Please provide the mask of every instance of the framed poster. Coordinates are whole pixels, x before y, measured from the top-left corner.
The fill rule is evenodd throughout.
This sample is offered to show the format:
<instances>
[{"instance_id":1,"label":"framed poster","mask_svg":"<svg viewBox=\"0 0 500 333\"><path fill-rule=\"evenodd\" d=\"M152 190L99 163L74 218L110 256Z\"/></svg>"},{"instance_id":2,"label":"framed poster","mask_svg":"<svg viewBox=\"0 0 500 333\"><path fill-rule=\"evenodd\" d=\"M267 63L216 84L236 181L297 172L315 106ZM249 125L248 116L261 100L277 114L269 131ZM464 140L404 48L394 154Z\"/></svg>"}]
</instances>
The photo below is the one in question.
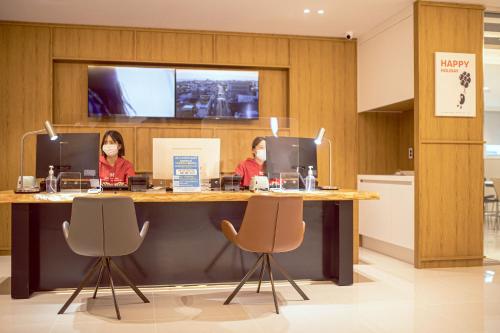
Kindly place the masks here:
<instances>
[{"instance_id":1,"label":"framed poster","mask_svg":"<svg viewBox=\"0 0 500 333\"><path fill-rule=\"evenodd\" d=\"M449 117L476 117L476 66L476 54L435 52L435 115Z\"/></svg>"},{"instance_id":2,"label":"framed poster","mask_svg":"<svg viewBox=\"0 0 500 333\"><path fill-rule=\"evenodd\" d=\"M173 192L200 192L201 190L199 167L199 156L173 156Z\"/></svg>"}]
</instances>

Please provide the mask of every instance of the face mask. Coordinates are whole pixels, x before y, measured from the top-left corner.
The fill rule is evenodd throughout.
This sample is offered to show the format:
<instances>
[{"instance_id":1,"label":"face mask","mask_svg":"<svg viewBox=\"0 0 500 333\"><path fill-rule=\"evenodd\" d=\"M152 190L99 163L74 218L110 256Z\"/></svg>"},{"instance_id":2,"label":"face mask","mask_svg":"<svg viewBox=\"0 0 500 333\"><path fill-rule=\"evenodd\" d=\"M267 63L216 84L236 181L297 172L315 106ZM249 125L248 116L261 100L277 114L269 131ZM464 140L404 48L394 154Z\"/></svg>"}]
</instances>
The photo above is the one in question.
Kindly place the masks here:
<instances>
[{"instance_id":1,"label":"face mask","mask_svg":"<svg viewBox=\"0 0 500 333\"><path fill-rule=\"evenodd\" d=\"M102 148L103 152L108 156L114 157L115 156L118 154L118 145L116 144L104 144Z\"/></svg>"},{"instance_id":2,"label":"face mask","mask_svg":"<svg viewBox=\"0 0 500 333\"><path fill-rule=\"evenodd\" d=\"M266 161L266 150L262 149L256 151L256 158L257 158L262 161Z\"/></svg>"}]
</instances>

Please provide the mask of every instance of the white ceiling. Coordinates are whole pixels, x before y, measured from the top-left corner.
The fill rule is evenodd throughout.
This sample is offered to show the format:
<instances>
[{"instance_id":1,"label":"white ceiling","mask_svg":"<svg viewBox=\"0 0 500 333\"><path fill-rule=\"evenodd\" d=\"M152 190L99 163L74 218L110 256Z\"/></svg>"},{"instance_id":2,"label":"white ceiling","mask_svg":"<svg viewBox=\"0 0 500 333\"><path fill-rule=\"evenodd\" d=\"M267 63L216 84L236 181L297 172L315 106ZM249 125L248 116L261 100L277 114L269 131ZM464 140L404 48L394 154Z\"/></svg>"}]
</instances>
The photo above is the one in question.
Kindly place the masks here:
<instances>
[{"instance_id":1,"label":"white ceiling","mask_svg":"<svg viewBox=\"0 0 500 333\"><path fill-rule=\"evenodd\" d=\"M413 0L240 0L0 0L0 20L80 24L119 26L230 31L343 37L346 31L354 31L355 35L360 36L407 6L412 5ZM452 2L480 3L490 6L500 6L500 0L448 0ZM312 12L306 16L303 12L304 8L310 8ZM315 12L319 9L325 10L325 14L319 15Z\"/></svg>"}]
</instances>

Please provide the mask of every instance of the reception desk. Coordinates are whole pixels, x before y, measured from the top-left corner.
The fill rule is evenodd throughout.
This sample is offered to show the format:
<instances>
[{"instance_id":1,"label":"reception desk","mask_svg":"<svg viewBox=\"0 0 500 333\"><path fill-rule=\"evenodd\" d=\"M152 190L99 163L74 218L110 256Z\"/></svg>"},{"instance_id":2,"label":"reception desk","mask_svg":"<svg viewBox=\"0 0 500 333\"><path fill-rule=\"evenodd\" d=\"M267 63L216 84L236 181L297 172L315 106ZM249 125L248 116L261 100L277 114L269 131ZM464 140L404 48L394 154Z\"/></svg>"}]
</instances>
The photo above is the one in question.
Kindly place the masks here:
<instances>
[{"instance_id":1,"label":"reception desk","mask_svg":"<svg viewBox=\"0 0 500 333\"><path fill-rule=\"evenodd\" d=\"M134 193L125 191L116 193L105 193L94 195L78 194L97 197L128 196L134 200L140 228L145 221L150 221L149 231L141 247L134 254L116 259L117 264L124 268L137 285L165 285L238 282L256 259L256 254L241 251L226 240L219 227L221 219L229 219L238 229L243 217L247 200L254 195L279 195L272 193L232 192L209 192L182 194L159 192L148 192ZM77 255L70 250L64 239L61 226L64 221L70 221L72 201L76 194L15 194L11 191L0 191L0 203L10 203L12 207L12 273L11 298L28 298L32 292L76 287L94 259ZM341 190L300 193L304 199L304 218L306 229L303 245L294 251L275 256L295 279L334 280L341 286L353 284L353 201L377 199L378 195L374 193ZM298 195L297 193L280 195ZM277 279L283 278L277 273ZM115 281L119 286L122 281Z\"/></svg>"}]
</instances>

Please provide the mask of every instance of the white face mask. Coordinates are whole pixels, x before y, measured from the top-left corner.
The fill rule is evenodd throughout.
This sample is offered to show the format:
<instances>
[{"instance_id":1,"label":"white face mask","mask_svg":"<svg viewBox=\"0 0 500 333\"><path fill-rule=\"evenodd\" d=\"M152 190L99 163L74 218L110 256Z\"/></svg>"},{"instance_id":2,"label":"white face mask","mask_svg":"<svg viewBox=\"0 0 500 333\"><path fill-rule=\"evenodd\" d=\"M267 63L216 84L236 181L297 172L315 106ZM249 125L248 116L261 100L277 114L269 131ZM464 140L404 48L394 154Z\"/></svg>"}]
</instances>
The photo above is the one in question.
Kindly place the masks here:
<instances>
[{"instance_id":1,"label":"white face mask","mask_svg":"<svg viewBox=\"0 0 500 333\"><path fill-rule=\"evenodd\" d=\"M118 145L116 144L104 144L102 148L103 152L108 156L113 157L117 155L118 155Z\"/></svg>"},{"instance_id":2,"label":"white face mask","mask_svg":"<svg viewBox=\"0 0 500 333\"><path fill-rule=\"evenodd\" d=\"M257 158L262 161L266 161L266 150L264 149L260 149L258 150L257 150L255 154L256 158Z\"/></svg>"}]
</instances>

